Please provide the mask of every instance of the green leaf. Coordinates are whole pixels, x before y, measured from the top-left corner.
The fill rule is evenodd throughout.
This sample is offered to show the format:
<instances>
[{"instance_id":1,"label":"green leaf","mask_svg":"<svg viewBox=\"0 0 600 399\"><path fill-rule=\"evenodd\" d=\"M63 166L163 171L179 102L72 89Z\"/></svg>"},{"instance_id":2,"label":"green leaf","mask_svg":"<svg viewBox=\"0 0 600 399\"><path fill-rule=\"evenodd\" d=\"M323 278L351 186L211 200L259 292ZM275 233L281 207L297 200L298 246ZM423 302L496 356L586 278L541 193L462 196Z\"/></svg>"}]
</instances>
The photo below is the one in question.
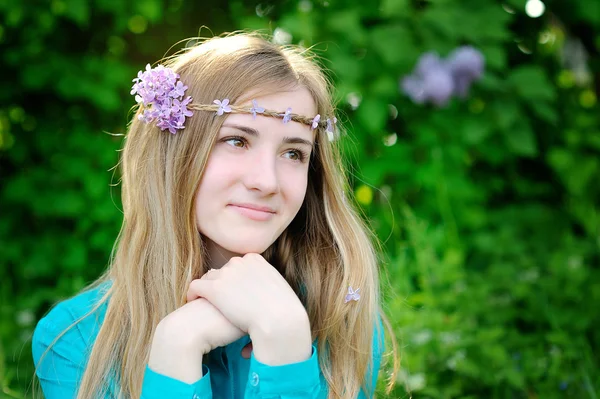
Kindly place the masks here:
<instances>
[{"instance_id":1,"label":"green leaf","mask_svg":"<svg viewBox=\"0 0 600 399\"><path fill-rule=\"evenodd\" d=\"M558 115L556 110L551 106L547 102L537 101L530 104L532 109L537 116L541 119L551 124L556 124L558 121Z\"/></svg>"},{"instance_id":2,"label":"green leaf","mask_svg":"<svg viewBox=\"0 0 600 399\"><path fill-rule=\"evenodd\" d=\"M481 142L487 138L492 131L492 125L485 118L479 118L474 117L466 119L463 123L461 131L462 135L465 142L471 145L475 145Z\"/></svg>"},{"instance_id":3,"label":"green leaf","mask_svg":"<svg viewBox=\"0 0 600 399\"><path fill-rule=\"evenodd\" d=\"M372 29L370 33L370 41L372 46L387 65L397 68L399 70L410 68L419 54L419 51L414 44L412 32L403 25L398 24L394 25L388 25L378 26Z\"/></svg>"},{"instance_id":4,"label":"green leaf","mask_svg":"<svg viewBox=\"0 0 600 399\"><path fill-rule=\"evenodd\" d=\"M157 22L161 20L162 14L162 2L159 0L139 0L133 3L137 12L151 22Z\"/></svg>"},{"instance_id":5,"label":"green leaf","mask_svg":"<svg viewBox=\"0 0 600 399\"><path fill-rule=\"evenodd\" d=\"M574 7L577 11L576 13L581 20L586 21L593 25L597 26L600 25L600 2L592 0L574 0L573 3Z\"/></svg>"},{"instance_id":6,"label":"green leaf","mask_svg":"<svg viewBox=\"0 0 600 399\"><path fill-rule=\"evenodd\" d=\"M411 4L409 0L384 0L381 2L380 9L381 15L389 17L393 16L396 17L405 17L409 15L412 11Z\"/></svg>"},{"instance_id":7,"label":"green leaf","mask_svg":"<svg viewBox=\"0 0 600 399\"><path fill-rule=\"evenodd\" d=\"M358 9L349 8L344 10L339 10L334 17L326 19L327 25L331 30L331 31L343 34L345 39L354 45L362 45L366 42L367 32L361 22L361 15Z\"/></svg>"},{"instance_id":8,"label":"green leaf","mask_svg":"<svg viewBox=\"0 0 600 399\"><path fill-rule=\"evenodd\" d=\"M386 102L373 98L365 98L360 105L357 111L357 118L361 125L365 127L369 133L379 136L384 129L388 114L388 107Z\"/></svg>"},{"instance_id":9,"label":"green leaf","mask_svg":"<svg viewBox=\"0 0 600 399\"><path fill-rule=\"evenodd\" d=\"M481 50L485 60L486 69L489 68L501 70L506 67L507 59L506 48L499 46L484 46Z\"/></svg>"},{"instance_id":10,"label":"green leaf","mask_svg":"<svg viewBox=\"0 0 600 399\"><path fill-rule=\"evenodd\" d=\"M547 77L545 72L540 66L532 65L527 65L516 68L512 71L508 77L507 82L518 95L527 101L553 101L556 97L555 89Z\"/></svg>"},{"instance_id":11,"label":"green leaf","mask_svg":"<svg viewBox=\"0 0 600 399\"><path fill-rule=\"evenodd\" d=\"M528 122L523 120L514 125L511 129L504 131L505 136L508 146L515 154L527 157L534 157L538 152L537 144L535 136Z\"/></svg>"},{"instance_id":12,"label":"green leaf","mask_svg":"<svg viewBox=\"0 0 600 399\"><path fill-rule=\"evenodd\" d=\"M81 26L87 26L89 21L90 16L90 12L89 1L85 0L65 0L66 7L64 11L64 15L68 17L77 23Z\"/></svg>"},{"instance_id":13,"label":"green leaf","mask_svg":"<svg viewBox=\"0 0 600 399\"><path fill-rule=\"evenodd\" d=\"M371 92L376 96L380 98L391 98L395 97L398 93L398 81L391 76L386 74L382 74L374 80L370 88Z\"/></svg>"},{"instance_id":14,"label":"green leaf","mask_svg":"<svg viewBox=\"0 0 600 399\"><path fill-rule=\"evenodd\" d=\"M496 101L493 105L493 110L495 121L500 129L505 131L511 129L514 123L518 120L523 116L520 108L518 104L514 101Z\"/></svg>"}]
</instances>

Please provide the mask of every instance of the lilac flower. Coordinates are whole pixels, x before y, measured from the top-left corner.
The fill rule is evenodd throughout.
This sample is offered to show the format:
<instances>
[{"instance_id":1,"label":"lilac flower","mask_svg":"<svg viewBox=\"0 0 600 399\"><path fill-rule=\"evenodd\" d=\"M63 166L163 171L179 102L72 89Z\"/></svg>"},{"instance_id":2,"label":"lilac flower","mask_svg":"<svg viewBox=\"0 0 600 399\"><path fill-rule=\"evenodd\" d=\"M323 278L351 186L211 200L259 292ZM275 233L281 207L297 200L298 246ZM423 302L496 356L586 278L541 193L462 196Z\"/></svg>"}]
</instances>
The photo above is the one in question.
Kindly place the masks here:
<instances>
[{"instance_id":1,"label":"lilac flower","mask_svg":"<svg viewBox=\"0 0 600 399\"><path fill-rule=\"evenodd\" d=\"M335 137L334 132L334 126L337 122L337 117L336 119L334 116L333 121L329 118L327 119L327 123L326 130L328 138L329 141L333 141Z\"/></svg>"},{"instance_id":2,"label":"lilac flower","mask_svg":"<svg viewBox=\"0 0 600 399\"><path fill-rule=\"evenodd\" d=\"M474 80L480 78L483 73L484 67L484 58L481 52L471 46L461 46L455 50L448 56L447 65L450 71L454 74L462 74L472 78Z\"/></svg>"},{"instance_id":3,"label":"lilac flower","mask_svg":"<svg viewBox=\"0 0 600 399\"><path fill-rule=\"evenodd\" d=\"M136 78L133 79L134 84L130 93L135 96L135 101L144 108L138 119L146 123L150 123L156 120L156 125L162 130L168 130L174 135L178 129L184 129L185 117L189 117L194 114L186 108L191 101L191 97L183 98L187 89L179 79L179 75L172 70L160 65L154 68L147 64L145 71L139 71Z\"/></svg>"},{"instance_id":4,"label":"lilac flower","mask_svg":"<svg viewBox=\"0 0 600 399\"><path fill-rule=\"evenodd\" d=\"M220 106L219 107L217 111L217 115L221 116L224 112L227 113L233 112L232 111L229 105L229 99L224 99L223 101L217 100L215 100L212 102Z\"/></svg>"},{"instance_id":5,"label":"lilac flower","mask_svg":"<svg viewBox=\"0 0 600 399\"><path fill-rule=\"evenodd\" d=\"M333 121L329 118L327 120L326 131L329 132L333 132L334 130L334 129L333 125L337 123L337 117L336 119L334 116Z\"/></svg>"},{"instance_id":6,"label":"lilac flower","mask_svg":"<svg viewBox=\"0 0 600 399\"><path fill-rule=\"evenodd\" d=\"M173 104L171 108L171 112L175 114L177 114L188 117L193 115L193 113L187 109L187 106L191 100L191 97L188 96L187 98L181 101L177 99L173 99Z\"/></svg>"},{"instance_id":7,"label":"lilac flower","mask_svg":"<svg viewBox=\"0 0 600 399\"><path fill-rule=\"evenodd\" d=\"M318 114L313 118L312 123L312 129L314 129L318 127L320 119L320 114Z\"/></svg>"},{"instance_id":8,"label":"lilac flower","mask_svg":"<svg viewBox=\"0 0 600 399\"><path fill-rule=\"evenodd\" d=\"M403 78L401 82L400 86L403 92L409 96L413 102L419 104L423 104L426 100L426 94L423 88L422 80L416 77L410 75Z\"/></svg>"},{"instance_id":9,"label":"lilac flower","mask_svg":"<svg viewBox=\"0 0 600 399\"><path fill-rule=\"evenodd\" d=\"M176 85L170 93L171 97L178 98L184 96L186 89L187 91L187 87L186 85L185 87L181 81L178 81Z\"/></svg>"},{"instance_id":10,"label":"lilac flower","mask_svg":"<svg viewBox=\"0 0 600 399\"><path fill-rule=\"evenodd\" d=\"M478 79L482 76L484 68L484 59L482 53L470 46L462 46L452 52L448 57L447 66L453 77L455 84L455 92L458 97L465 98L468 94L469 89L472 82Z\"/></svg>"},{"instance_id":11,"label":"lilac flower","mask_svg":"<svg viewBox=\"0 0 600 399\"><path fill-rule=\"evenodd\" d=\"M359 295L360 288L357 288L355 291L350 285L348 289L348 293L345 297L345 299L344 303L346 303L352 301L352 300L357 301L360 299L360 293Z\"/></svg>"},{"instance_id":12,"label":"lilac flower","mask_svg":"<svg viewBox=\"0 0 600 399\"><path fill-rule=\"evenodd\" d=\"M446 60L442 60L435 52L424 53L418 61L412 74L402 78L400 82L400 88L403 93L410 97L412 101L418 104L429 102L440 107L445 106L453 95L462 98L466 97L471 84L482 76L484 68L484 59L482 54L476 49L470 46L462 46L453 51Z\"/></svg>"},{"instance_id":13,"label":"lilac flower","mask_svg":"<svg viewBox=\"0 0 600 399\"><path fill-rule=\"evenodd\" d=\"M427 52L422 54L415 68L415 73L418 77L422 78L428 74L431 69L436 68L442 65L443 63L439 56L436 52Z\"/></svg>"},{"instance_id":14,"label":"lilac flower","mask_svg":"<svg viewBox=\"0 0 600 399\"><path fill-rule=\"evenodd\" d=\"M283 115L282 113L283 118L283 122L284 124L289 122L291 119L291 114L292 108L290 107L289 106Z\"/></svg>"},{"instance_id":15,"label":"lilac flower","mask_svg":"<svg viewBox=\"0 0 600 399\"><path fill-rule=\"evenodd\" d=\"M448 102L453 93L454 85L451 74L444 67L437 67L428 74L423 81L423 89L425 93L427 93L429 100L437 106L445 106Z\"/></svg>"},{"instance_id":16,"label":"lilac flower","mask_svg":"<svg viewBox=\"0 0 600 399\"><path fill-rule=\"evenodd\" d=\"M252 102L253 106L250 110L250 111L252 114L254 119L256 118L256 114L259 113L264 113L265 109L266 108L260 107L259 107L256 101L256 100L253 99Z\"/></svg>"}]
</instances>

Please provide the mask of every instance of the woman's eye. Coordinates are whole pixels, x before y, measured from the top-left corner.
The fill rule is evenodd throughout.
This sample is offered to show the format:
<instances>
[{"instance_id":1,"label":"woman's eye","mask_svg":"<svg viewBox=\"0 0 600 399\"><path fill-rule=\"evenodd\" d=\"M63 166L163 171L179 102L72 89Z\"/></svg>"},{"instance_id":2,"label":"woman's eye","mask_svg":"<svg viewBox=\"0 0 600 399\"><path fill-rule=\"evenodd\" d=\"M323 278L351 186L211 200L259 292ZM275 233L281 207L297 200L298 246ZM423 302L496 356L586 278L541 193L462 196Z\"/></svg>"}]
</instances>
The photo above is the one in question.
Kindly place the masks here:
<instances>
[{"instance_id":1,"label":"woman's eye","mask_svg":"<svg viewBox=\"0 0 600 399\"><path fill-rule=\"evenodd\" d=\"M242 148L245 146L245 142L243 139L239 138L230 138L225 140L225 142L235 147Z\"/></svg>"},{"instance_id":2,"label":"woman's eye","mask_svg":"<svg viewBox=\"0 0 600 399\"><path fill-rule=\"evenodd\" d=\"M306 157L306 154L303 152L299 150L291 150L286 153L286 154L289 159L296 161L304 161Z\"/></svg>"}]
</instances>

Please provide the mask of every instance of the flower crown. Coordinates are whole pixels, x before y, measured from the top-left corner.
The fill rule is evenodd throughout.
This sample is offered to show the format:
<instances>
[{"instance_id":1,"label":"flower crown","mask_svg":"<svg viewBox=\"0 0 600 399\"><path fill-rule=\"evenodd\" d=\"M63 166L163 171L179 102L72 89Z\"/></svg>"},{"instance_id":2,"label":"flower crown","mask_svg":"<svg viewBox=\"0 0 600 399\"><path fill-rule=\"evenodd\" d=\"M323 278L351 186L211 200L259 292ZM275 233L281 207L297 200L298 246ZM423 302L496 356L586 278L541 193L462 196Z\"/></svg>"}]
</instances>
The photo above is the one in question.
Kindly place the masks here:
<instances>
[{"instance_id":1,"label":"flower crown","mask_svg":"<svg viewBox=\"0 0 600 399\"><path fill-rule=\"evenodd\" d=\"M266 109L258 105L257 101L253 99L251 108L230 105L227 98L221 100L217 99L211 104L194 104L190 96L185 97L186 86L179 80L180 76L171 69L160 65L154 68L147 64L145 71L139 71L137 77L133 79L131 95L135 95L136 102L142 107L143 111L137 118L146 123L156 122L156 126L163 131L168 129L171 134L176 134L177 130L184 129L185 118L194 115L191 110L206 111L214 111L219 117L225 113L243 113L252 114L255 119L257 114L272 117L281 118L284 124L293 121L307 125L314 129L320 128L325 130L330 141L334 139L334 130L337 122L337 118L323 118L318 114L312 118L293 113L289 106L283 113Z\"/></svg>"}]
</instances>

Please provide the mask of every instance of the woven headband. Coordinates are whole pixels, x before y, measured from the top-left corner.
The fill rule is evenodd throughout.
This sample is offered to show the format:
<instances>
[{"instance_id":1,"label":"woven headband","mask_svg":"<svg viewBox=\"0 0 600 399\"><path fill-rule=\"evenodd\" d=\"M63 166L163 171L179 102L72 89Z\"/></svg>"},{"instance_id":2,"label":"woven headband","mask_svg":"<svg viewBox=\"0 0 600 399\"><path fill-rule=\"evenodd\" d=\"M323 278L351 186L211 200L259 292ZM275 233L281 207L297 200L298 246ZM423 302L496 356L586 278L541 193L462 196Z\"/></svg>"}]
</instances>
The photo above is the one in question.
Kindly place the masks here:
<instances>
[{"instance_id":1,"label":"woven headband","mask_svg":"<svg viewBox=\"0 0 600 399\"><path fill-rule=\"evenodd\" d=\"M184 128L185 118L194 115L191 110L206 111L214 111L219 117L225 113L241 113L252 114L255 119L257 114L282 119L283 123L293 121L307 125L313 129L325 129L330 142L334 139L334 131L337 118L323 118L318 114L312 118L293 113L292 108L288 108L283 113L266 109L259 106L256 100L252 100L252 108L229 105L229 99L214 100L212 104L194 104L190 96L185 97L185 91L189 88L181 82L178 75L173 70L160 65L154 68L147 64L145 71L139 71L132 87L131 94L135 96L136 102L142 107L143 111L137 118L146 123L154 122L162 131L167 130L173 134Z\"/></svg>"}]
</instances>

